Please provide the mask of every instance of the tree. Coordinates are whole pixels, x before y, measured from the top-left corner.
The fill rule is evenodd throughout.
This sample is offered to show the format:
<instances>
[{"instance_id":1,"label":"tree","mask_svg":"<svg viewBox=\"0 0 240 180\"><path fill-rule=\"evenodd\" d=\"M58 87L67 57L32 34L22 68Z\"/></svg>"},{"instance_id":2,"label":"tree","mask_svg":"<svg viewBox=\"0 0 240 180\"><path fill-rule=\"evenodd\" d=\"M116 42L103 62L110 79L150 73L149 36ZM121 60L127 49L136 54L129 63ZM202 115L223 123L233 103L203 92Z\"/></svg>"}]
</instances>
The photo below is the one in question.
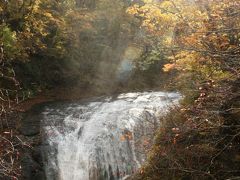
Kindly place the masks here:
<instances>
[{"instance_id":1,"label":"tree","mask_svg":"<svg viewBox=\"0 0 240 180\"><path fill-rule=\"evenodd\" d=\"M165 55L168 59L168 63L164 67L164 71L169 72L174 70L178 72L176 78L175 84L186 97L180 107L173 111L166 117L162 119L164 126L158 133L157 139L149 158L148 164L141 169L135 179L156 179L160 177L170 179L186 178L187 179L223 179L239 177L239 161L236 157L236 153L239 149L239 94L240 53L239 48L239 17L240 19L239 9L240 3L237 1L226 0L214 1L197 1L179 0L153 1L149 0L142 4L136 4L131 7L128 12L141 20L143 28L160 43L150 45L164 51ZM161 40L168 38L167 43Z\"/></svg>"}]
</instances>

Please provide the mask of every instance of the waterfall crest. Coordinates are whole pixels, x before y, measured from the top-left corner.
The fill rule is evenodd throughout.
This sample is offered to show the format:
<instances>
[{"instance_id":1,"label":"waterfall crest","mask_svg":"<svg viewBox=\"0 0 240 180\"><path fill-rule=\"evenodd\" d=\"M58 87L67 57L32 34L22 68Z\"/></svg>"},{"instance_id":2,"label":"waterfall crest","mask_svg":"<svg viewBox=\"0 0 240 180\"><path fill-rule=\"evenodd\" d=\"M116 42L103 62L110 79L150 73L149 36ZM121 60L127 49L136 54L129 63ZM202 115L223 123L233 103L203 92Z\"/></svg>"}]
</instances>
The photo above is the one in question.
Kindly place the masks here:
<instances>
[{"instance_id":1,"label":"waterfall crest","mask_svg":"<svg viewBox=\"0 0 240 180\"><path fill-rule=\"evenodd\" d=\"M46 169L47 180L118 180L123 179L135 172L145 160L145 155L138 152L135 142L139 139L138 132L145 134L151 131L149 123L153 125L154 129L158 127L157 117L161 116L170 106L177 103L180 97L179 93L149 92L142 93L129 93L123 94L113 97L103 97L77 103L65 103L58 106L47 106L42 113L42 124L46 145L44 149L44 155L46 158Z\"/></svg>"}]
</instances>

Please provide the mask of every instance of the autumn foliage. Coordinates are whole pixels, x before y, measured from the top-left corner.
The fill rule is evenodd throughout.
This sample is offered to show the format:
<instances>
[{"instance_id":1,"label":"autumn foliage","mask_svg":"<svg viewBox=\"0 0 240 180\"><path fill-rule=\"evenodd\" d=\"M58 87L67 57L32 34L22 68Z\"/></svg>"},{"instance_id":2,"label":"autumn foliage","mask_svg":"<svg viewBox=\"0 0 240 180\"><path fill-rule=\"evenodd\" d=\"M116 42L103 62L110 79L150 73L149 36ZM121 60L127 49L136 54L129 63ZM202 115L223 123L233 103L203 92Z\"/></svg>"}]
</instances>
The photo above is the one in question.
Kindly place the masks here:
<instances>
[{"instance_id":1,"label":"autumn foliage","mask_svg":"<svg viewBox=\"0 0 240 180\"><path fill-rule=\"evenodd\" d=\"M181 106L172 110L170 114L161 119L162 127L159 131L155 144L149 156L149 160L146 164L133 179L229 179L239 178L240 174L239 168L240 164L239 157L240 144L239 113L239 105L240 51L239 47L240 41L240 14L239 10L240 6L240 2L235 0L205 1L170 0L156 1L145 1L141 4L136 4L129 8L128 12L141 20L143 29L147 32L152 39L152 49L164 50L164 56L169 60L162 69L167 73L173 71L177 72L174 86L178 88L185 96Z\"/></svg>"},{"instance_id":2,"label":"autumn foliage","mask_svg":"<svg viewBox=\"0 0 240 180\"><path fill-rule=\"evenodd\" d=\"M9 0L0 2L0 145L0 179L7 176L15 179L21 176L21 168L17 162L19 158L19 152L18 148L26 145L19 137L16 131L11 129L14 122L8 121L14 105L44 90L56 87L60 84L66 86L66 81L75 85L79 78L83 87L103 83L103 90L108 86L98 77L100 73L104 78L107 71L112 78L117 68L111 60L120 58L125 46L130 44L141 50L142 55L134 60L134 69L141 80L147 76L151 69L155 75L146 80L154 84L160 80L165 82L166 73L171 77L171 83L167 87L181 92L184 98L180 106L161 119L162 126L159 130L152 150L146 163L132 179L148 179L236 179L240 177L240 156L240 123L239 104L240 70L240 0L126 0L60 0L56 1L48 0ZM132 133L125 133L120 140L127 140L132 138ZM148 140L142 145L149 148L150 144ZM141 83L134 82L135 88Z\"/></svg>"}]
</instances>

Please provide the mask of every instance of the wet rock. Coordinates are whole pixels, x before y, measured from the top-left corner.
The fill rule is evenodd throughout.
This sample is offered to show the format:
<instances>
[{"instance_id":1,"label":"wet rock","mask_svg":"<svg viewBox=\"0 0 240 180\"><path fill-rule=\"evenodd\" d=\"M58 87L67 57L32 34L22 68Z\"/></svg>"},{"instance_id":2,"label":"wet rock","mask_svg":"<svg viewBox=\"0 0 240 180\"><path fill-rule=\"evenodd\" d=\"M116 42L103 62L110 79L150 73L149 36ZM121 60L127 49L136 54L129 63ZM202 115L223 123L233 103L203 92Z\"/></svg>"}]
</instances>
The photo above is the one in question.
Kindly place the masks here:
<instances>
[{"instance_id":1,"label":"wet rock","mask_svg":"<svg viewBox=\"0 0 240 180\"><path fill-rule=\"evenodd\" d=\"M37 146L39 147L34 147L32 155L33 158L38 164L43 165L42 154L42 150L41 146Z\"/></svg>"},{"instance_id":2,"label":"wet rock","mask_svg":"<svg viewBox=\"0 0 240 180\"><path fill-rule=\"evenodd\" d=\"M34 136L39 134L40 132L40 120L39 115L37 115L32 112L30 113L28 113L23 119L20 126L19 131L25 136Z\"/></svg>"},{"instance_id":3,"label":"wet rock","mask_svg":"<svg viewBox=\"0 0 240 180\"><path fill-rule=\"evenodd\" d=\"M44 171L40 171L36 173L33 179L36 180L45 180L46 178L45 179L45 175Z\"/></svg>"},{"instance_id":4,"label":"wet rock","mask_svg":"<svg viewBox=\"0 0 240 180\"><path fill-rule=\"evenodd\" d=\"M25 180L32 180L36 173L37 169L39 169L39 164L36 163L32 158L30 154L27 154L23 155L23 156L21 160L22 168L23 177L21 177Z\"/></svg>"},{"instance_id":5,"label":"wet rock","mask_svg":"<svg viewBox=\"0 0 240 180\"><path fill-rule=\"evenodd\" d=\"M37 106L27 112L23 115L18 129L22 136L22 139L26 139L24 141L28 142L32 147L30 148L26 146L23 150L23 155L21 159L22 175L21 180L46 180L45 175L43 167L42 152L42 144L40 134L40 120L41 120L40 116L41 106Z\"/></svg>"}]
</instances>

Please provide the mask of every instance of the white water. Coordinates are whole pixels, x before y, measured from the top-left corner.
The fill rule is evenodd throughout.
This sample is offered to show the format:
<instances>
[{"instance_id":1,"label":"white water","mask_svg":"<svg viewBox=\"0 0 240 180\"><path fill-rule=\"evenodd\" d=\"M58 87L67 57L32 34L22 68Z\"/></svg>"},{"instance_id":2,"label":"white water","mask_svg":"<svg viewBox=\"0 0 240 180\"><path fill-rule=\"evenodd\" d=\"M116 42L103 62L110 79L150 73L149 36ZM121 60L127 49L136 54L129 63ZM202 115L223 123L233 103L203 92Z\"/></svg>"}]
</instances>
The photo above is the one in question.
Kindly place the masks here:
<instances>
[{"instance_id":1,"label":"white water","mask_svg":"<svg viewBox=\"0 0 240 180\"><path fill-rule=\"evenodd\" d=\"M180 95L176 93L150 92L144 93L133 93L121 94L116 97L104 97L87 101L89 102L70 103L46 107L43 113L43 130L46 137L47 145L45 149L46 163L47 180L118 180L123 179L137 170L141 165L144 160L145 156L140 154L136 149L137 131L140 131L146 134L151 130L149 120L150 118L156 127L159 123L155 124L156 119L168 109L168 107L178 102Z\"/></svg>"}]
</instances>

